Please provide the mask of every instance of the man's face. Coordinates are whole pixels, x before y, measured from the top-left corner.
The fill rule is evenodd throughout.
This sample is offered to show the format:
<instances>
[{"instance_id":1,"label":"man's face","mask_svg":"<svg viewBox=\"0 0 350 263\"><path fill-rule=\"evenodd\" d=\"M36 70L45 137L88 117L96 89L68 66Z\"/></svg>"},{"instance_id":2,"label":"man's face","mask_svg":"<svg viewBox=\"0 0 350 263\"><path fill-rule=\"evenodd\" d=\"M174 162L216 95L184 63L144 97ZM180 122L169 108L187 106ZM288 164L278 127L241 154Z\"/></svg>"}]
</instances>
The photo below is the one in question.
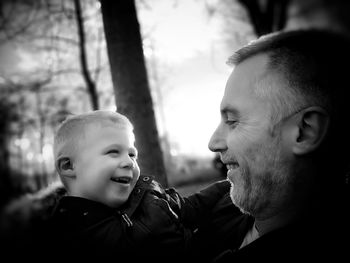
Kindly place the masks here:
<instances>
[{"instance_id":1,"label":"man's face","mask_svg":"<svg viewBox=\"0 0 350 263\"><path fill-rule=\"evenodd\" d=\"M83 141L78 148L76 157L73 162L74 168L76 175L76 180L72 189L72 195L75 195L103 203L111 207L117 207L124 203L128 198L135 185L140 173L138 165L136 161L137 155L137 151L134 145L134 137L132 131L127 127L115 124L106 126L89 125L86 131Z\"/></svg>"},{"instance_id":2,"label":"man's face","mask_svg":"<svg viewBox=\"0 0 350 263\"><path fill-rule=\"evenodd\" d=\"M263 55L258 55L250 58L237 65L228 80L221 104L221 122L212 136L209 143L210 150L220 153L222 161L228 166L228 178L232 184L231 191L231 197L234 203L244 212L249 213L256 217L264 217L273 213L270 209L282 203L289 184L286 169L286 156L284 152L282 136L279 131L272 131L273 126L271 122L271 106L268 99L258 98L254 91L256 79L261 78L266 66L267 57Z\"/></svg>"}]
</instances>

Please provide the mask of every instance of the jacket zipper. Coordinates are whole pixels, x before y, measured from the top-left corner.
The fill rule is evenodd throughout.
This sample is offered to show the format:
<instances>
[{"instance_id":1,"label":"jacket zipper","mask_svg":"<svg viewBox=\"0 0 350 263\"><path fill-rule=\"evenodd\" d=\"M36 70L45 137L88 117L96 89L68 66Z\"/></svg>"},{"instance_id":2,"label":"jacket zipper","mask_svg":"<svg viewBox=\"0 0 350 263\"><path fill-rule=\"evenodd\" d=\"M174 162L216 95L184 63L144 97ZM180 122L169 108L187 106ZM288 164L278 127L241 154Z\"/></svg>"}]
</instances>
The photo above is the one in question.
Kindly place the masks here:
<instances>
[{"instance_id":1,"label":"jacket zipper","mask_svg":"<svg viewBox=\"0 0 350 263\"><path fill-rule=\"evenodd\" d=\"M133 226L133 222L131 220L128 216L127 214L123 213L121 215L122 218L126 223L128 227L132 227Z\"/></svg>"}]
</instances>

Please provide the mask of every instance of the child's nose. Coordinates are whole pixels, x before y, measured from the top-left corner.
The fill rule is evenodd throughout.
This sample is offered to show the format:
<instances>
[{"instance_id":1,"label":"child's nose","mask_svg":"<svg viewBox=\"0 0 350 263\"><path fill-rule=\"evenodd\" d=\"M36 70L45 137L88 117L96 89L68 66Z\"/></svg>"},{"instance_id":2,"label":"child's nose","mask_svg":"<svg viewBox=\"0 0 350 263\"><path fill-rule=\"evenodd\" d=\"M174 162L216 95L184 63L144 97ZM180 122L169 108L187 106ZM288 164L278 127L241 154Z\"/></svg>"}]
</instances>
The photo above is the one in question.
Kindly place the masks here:
<instances>
[{"instance_id":1,"label":"child's nose","mask_svg":"<svg viewBox=\"0 0 350 263\"><path fill-rule=\"evenodd\" d=\"M121 165L122 169L123 168L133 169L135 164L134 163L134 162L130 156L128 155L126 155L123 159Z\"/></svg>"}]
</instances>

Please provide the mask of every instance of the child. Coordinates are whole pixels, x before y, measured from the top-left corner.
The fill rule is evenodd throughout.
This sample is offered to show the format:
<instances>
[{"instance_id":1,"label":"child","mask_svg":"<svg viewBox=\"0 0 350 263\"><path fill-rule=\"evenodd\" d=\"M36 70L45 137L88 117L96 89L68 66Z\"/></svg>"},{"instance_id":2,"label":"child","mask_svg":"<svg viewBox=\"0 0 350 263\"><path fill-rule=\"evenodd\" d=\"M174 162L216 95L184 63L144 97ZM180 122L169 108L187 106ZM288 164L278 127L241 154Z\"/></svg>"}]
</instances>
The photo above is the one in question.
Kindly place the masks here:
<instances>
[{"instance_id":1,"label":"child","mask_svg":"<svg viewBox=\"0 0 350 263\"><path fill-rule=\"evenodd\" d=\"M141 175L137 162L137 150L134 145L135 141L132 124L126 117L116 112L104 111L95 111L70 117L59 126L54 142L54 151L55 165L61 180L67 191L67 195L61 198L53 214L52 225L61 247L63 244L67 252L80 258L85 254L89 260L93 257L113 257L127 255L129 260L140 258L149 258L154 261L160 255L168 255L168 260L181 258L189 245L193 231L198 227L215 204L229 189L229 183L225 181L219 182L197 194L187 198L181 198L174 189L163 189L151 176Z\"/></svg>"}]
</instances>

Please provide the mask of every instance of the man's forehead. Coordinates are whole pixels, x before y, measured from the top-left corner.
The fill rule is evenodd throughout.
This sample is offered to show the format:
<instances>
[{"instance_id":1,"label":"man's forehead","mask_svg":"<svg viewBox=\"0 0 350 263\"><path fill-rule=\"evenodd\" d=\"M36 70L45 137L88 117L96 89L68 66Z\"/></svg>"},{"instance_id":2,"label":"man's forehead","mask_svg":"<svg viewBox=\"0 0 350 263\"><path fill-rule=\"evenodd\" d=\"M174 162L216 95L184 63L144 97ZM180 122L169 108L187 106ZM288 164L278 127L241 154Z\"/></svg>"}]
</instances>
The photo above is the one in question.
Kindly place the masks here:
<instances>
[{"instance_id":1,"label":"man's forehead","mask_svg":"<svg viewBox=\"0 0 350 263\"><path fill-rule=\"evenodd\" d=\"M266 72L267 66L268 66L269 58L268 54L264 53L261 53L257 54L247 58L238 64L234 66L234 68L229 78L229 82L231 78L236 78L243 77L248 79L246 80L252 80L257 78L267 73Z\"/></svg>"},{"instance_id":2,"label":"man's forehead","mask_svg":"<svg viewBox=\"0 0 350 263\"><path fill-rule=\"evenodd\" d=\"M266 78L267 74L273 73L267 71L268 56L265 54L258 54L246 59L239 64L235 66L228 79L226 84L223 101L223 104L225 104L225 96L254 95L255 89L257 85L261 80Z\"/></svg>"}]
</instances>

